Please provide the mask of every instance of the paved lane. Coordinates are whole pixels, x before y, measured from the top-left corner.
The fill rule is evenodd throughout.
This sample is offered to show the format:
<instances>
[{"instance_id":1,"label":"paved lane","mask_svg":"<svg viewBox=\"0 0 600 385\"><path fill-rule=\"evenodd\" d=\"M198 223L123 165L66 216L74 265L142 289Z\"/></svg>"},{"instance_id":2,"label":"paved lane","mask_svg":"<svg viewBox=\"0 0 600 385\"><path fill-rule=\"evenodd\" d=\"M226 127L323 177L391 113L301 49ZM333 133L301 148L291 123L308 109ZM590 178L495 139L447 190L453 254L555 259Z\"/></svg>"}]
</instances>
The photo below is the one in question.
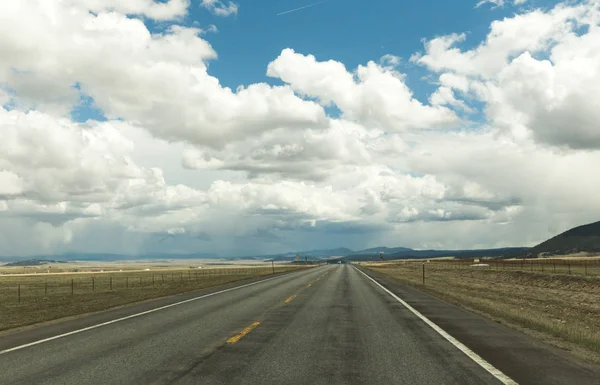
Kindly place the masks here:
<instances>
[{"instance_id":1,"label":"paved lane","mask_svg":"<svg viewBox=\"0 0 600 385\"><path fill-rule=\"evenodd\" d=\"M287 306L273 310L260 326L237 346L229 346L215 354L193 370L178 383L185 384L203 383L216 384L461 384L500 384L497 380L427 326L406 309L366 279L351 266L345 265L334 268L318 281L313 281L311 286L297 293L297 298Z\"/></svg>"},{"instance_id":2,"label":"paved lane","mask_svg":"<svg viewBox=\"0 0 600 385\"><path fill-rule=\"evenodd\" d=\"M243 288L216 295L59 339L0 355L0 383L9 384L500 384L496 379L350 265L335 265L291 274Z\"/></svg>"}]
</instances>

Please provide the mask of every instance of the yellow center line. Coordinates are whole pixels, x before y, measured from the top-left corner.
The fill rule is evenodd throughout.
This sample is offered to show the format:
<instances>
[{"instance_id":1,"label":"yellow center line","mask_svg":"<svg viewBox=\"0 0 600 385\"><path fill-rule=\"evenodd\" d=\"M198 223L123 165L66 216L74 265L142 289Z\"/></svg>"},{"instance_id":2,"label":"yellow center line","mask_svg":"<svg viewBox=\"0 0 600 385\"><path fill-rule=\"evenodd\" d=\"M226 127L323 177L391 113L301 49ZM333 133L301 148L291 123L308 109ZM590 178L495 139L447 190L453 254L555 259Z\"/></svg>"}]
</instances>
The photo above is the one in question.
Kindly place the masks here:
<instances>
[{"instance_id":1,"label":"yellow center line","mask_svg":"<svg viewBox=\"0 0 600 385\"><path fill-rule=\"evenodd\" d=\"M311 286L311 284L310 283L305 287L310 288Z\"/></svg>"},{"instance_id":2,"label":"yellow center line","mask_svg":"<svg viewBox=\"0 0 600 385\"><path fill-rule=\"evenodd\" d=\"M236 343L237 342L254 329L259 325L260 325L260 322L254 322L249 326L236 335L232 337L227 340L227 343L232 344Z\"/></svg>"},{"instance_id":3,"label":"yellow center line","mask_svg":"<svg viewBox=\"0 0 600 385\"><path fill-rule=\"evenodd\" d=\"M289 303L290 302L296 298L296 295L293 295L289 297L285 300L285 303Z\"/></svg>"}]
</instances>

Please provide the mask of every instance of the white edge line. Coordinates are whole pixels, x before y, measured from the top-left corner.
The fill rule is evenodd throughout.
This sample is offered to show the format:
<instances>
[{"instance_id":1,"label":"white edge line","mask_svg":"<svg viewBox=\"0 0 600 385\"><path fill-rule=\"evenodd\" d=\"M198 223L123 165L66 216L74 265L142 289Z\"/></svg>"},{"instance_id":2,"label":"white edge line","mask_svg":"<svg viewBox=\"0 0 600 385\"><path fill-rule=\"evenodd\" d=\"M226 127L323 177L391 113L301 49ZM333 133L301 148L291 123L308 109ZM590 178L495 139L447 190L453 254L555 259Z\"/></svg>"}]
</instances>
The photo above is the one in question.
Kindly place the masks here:
<instances>
[{"instance_id":1,"label":"white edge line","mask_svg":"<svg viewBox=\"0 0 600 385\"><path fill-rule=\"evenodd\" d=\"M282 274L276 277L273 277L231 288L211 293L185 300L160 307L112 320L73 331L55 336L43 339L11 348L0 351L0 355L23 349L29 347L69 336L98 328L119 322L155 312L183 304L220 294L258 284L282 277Z\"/></svg>"},{"instance_id":2,"label":"white edge line","mask_svg":"<svg viewBox=\"0 0 600 385\"><path fill-rule=\"evenodd\" d=\"M373 282L382 289L399 302L419 318L439 334L447 340L471 359L505 385L518 385L516 382L496 368L484 359L441 328L419 312L406 302L393 293L371 277L359 269L353 266L358 271Z\"/></svg>"}]
</instances>

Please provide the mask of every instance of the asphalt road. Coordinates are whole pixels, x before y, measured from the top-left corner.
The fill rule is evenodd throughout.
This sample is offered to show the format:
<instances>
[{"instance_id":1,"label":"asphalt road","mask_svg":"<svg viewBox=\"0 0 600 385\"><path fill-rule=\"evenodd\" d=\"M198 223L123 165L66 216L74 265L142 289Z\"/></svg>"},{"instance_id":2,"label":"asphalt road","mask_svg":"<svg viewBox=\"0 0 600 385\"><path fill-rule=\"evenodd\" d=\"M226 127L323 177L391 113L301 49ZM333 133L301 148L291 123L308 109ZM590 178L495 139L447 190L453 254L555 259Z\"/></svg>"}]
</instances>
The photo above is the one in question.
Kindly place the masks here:
<instances>
[{"instance_id":1,"label":"asphalt road","mask_svg":"<svg viewBox=\"0 0 600 385\"><path fill-rule=\"evenodd\" d=\"M0 379L1 384L330 384L500 384L500 381L393 297L350 265L331 265L276 277L224 292L212 291L212 295L198 299L203 293L188 295L187 302L156 311L12 351L5 351L27 341L27 336L35 333L35 329L17 333L0 344Z\"/></svg>"}]
</instances>

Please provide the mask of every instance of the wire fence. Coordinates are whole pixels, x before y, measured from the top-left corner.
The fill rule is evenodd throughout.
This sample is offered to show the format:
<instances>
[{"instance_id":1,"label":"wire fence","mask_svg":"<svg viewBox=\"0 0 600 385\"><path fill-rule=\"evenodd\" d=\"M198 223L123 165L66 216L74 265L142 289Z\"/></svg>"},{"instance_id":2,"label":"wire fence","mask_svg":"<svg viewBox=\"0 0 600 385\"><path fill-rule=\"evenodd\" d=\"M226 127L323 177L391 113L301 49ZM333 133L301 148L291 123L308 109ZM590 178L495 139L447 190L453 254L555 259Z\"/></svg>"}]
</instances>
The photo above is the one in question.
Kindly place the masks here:
<instances>
[{"instance_id":1,"label":"wire fence","mask_svg":"<svg viewBox=\"0 0 600 385\"><path fill-rule=\"evenodd\" d=\"M80 296L100 295L135 290L162 290L185 286L193 289L194 286L200 286L208 281L215 281L256 277L299 269L299 266L263 266L257 267L219 268L197 269L131 272L80 273L72 274L45 274L0 276L0 303L10 302L19 304L31 301L35 302L42 298L57 300Z\"/></svg>"},{"instance_id":2,"label":"wire fence","mask_svg":"<svg viewBox=\"0 0 600 385\"><path fill-rule=\"evenodd\" d=\"M524 259L512 260L490 259L437 260L409 261L379 261L375 263L380 265L411 264L417 264L424 263L427 269L460 269L483 270L531 272L550 274L573 275L596 277L600 277L600 259L554 259L547 258L543 259Z\"/></svg>"}]
</instances>

